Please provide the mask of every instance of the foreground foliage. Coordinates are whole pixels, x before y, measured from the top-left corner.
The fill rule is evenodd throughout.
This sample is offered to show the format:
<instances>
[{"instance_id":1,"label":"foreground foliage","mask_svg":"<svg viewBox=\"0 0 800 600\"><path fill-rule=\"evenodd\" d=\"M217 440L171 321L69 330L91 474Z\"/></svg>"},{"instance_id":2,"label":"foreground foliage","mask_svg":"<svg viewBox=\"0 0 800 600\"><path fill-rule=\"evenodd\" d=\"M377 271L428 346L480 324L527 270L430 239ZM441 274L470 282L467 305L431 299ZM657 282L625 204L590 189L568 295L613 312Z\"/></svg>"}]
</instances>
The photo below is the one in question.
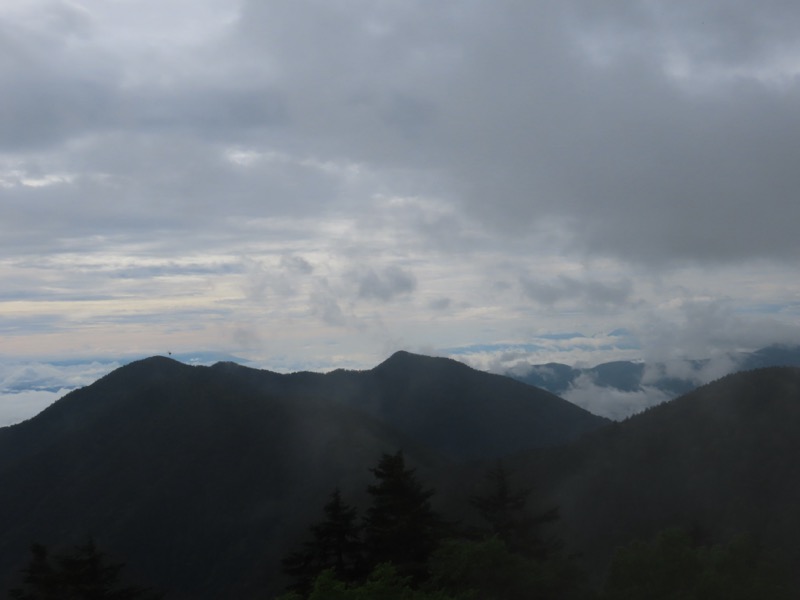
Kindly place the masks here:
<instances>
[{"instance_id":1,"label":"foreground foliage","mask_svg":"<svg viewBox=\"0 0 800 600\"><path fill-rule=\"evenodd\" d=\"M311 539L304 544L302 549L292 553L282 560L283 570L295 580L294 589L300 592L307 592L311 587L317 575L323 571L330 570L334 576L343 581L353 581L361 577L365 571L365 562L360 534L361 528L358 522L356 509L345 504L337 487L331 495L329 501L324 508L325 520L310 527Z\"/></svg>"},{"instance_id":2,"label":"foreground foliage","mask_svg":"<svg viewBox=\"0 0 800 600\"><path fill-rule=\"evenodd\" d=\"M40 544L33 544L31 548L32 557L27 567L23 569L24 578L22 587L14 588L9 592L9 597L16 600L159 600L164 596L142 587L122 585L119 580L123 564L109 562L106 556L99 550L91 539L84 544L77 546L70 552L51 556L47 548Z\"/></svg>"},{"instance_id":3,"label":"foreground foliage","mask_svg":"<svg viewBox=\"0 0 800 600\"><path fill-rule=\"evenodd\" d=\"M537 561L511 552L502 540L493 538L481 541L451 540L443 543L430 558L430 578L422 584L415 585L411 576L402 576L392 563L378 564L363 582L349 583L337 578L333 569L328 569L319 574L307 596L295 591L281 596L279 600L484 600L572 599L588 598L589 594L581 586L582 577L571 562L562 560Z\"/></svg>"},{"instance_id":4,"label":"foreground foliage","mask_svg":"<svg viewBox=\"0 0 800 600\"><path fill-rule=\"evenodd\" d=\"M400 575L409 578L416 584L427 578L427 561L444 535L445 523L429 502L434 491L424 488L412 470L406 466L403 452L384 454L372 472L376 481L367 488L372 501L361 524L357 522L357 509L345 504L337 488L324 508L325 520L310 527L311 536L301 550L292 553L283 559L283 571L294 578L293 591L307 594L319 573L328 570L339 580L345 582L360 581L379 564L390 562Z\"/></svg>"},{"instance_id":5,"label":"foreground foliage","mask_svg":"<svg viewBox=\"0 0 800 600\"><path fill-rule=\"evenodd\" d=\"M309 528L311 536L300 551L290 554L283 562L285 572L295 577L295 583L282 600L358 599L447 600L520 600L532 597L557 600L584 597L583 578L573 561L562 556L558 545L544 534L543 527L558 518L557 510L550 509L538 514L530 512L527 502L531 489L516 489L501 464L488 472L485 494L471 498L470 502L486 523L483 527L463 530L448 522L431 507L432 490L425 488L405 464L402 452L384 455L373 472L377 482L367 488L372 501L361 526L356 523L355 510L345 504L336 490L324 510L325 520Z\"/></svg>"},{"instance_id":6,"label":"foreground foliage","mask_svg":"<svg viewBox=\"0 0 800 600\"><path fill-rule=\"evenodd\" d=\"M759 600L763 599L780 600L792 598L786 577L769 559L756 541L748 536L741 536L724 545L704 546L693 543L691 536L683 530L671 529L661 533L651 542L638 541L618 550L609 573L602 600L636 600L642 598L653 600Z\"/></svg>"}]
</instances>

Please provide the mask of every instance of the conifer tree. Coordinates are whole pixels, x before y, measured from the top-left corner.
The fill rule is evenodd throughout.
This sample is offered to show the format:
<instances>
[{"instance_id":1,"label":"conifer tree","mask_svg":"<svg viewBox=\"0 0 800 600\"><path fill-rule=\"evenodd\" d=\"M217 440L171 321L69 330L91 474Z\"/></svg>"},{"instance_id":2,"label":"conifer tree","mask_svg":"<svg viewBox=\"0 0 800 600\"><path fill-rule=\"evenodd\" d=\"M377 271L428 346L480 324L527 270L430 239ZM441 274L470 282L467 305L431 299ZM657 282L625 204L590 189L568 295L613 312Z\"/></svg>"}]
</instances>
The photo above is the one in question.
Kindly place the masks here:
<instances>
[{"instance_id":1,"label":"conifer tree","mask_svg":"<svg viewBox=\"0 0 800 600\"><path fill-rule=\"evenodd\" d=\"M57 597L58 585L56 574L51 563L47 548L43 544L33 543L30 549L32 555L29 564L21 570L24 575L24 588L15 588L9 591L9 598L23 600L47 600Z\"/></svg>"},{"instance_id":2,"label":"conifer tree","mask_svg":"<svg viewBox=\"0 0 800 600\"><path fill-rule=\"evenodd\" d=\"M470 502L489 525L490 533L503 541L511 551L540 560L547 559L555 548L555 542L546 538L541 530L543 525L558 520L559 516L558 508L550 508L537 514L532 514L528 506L528 499L533 489L526 487L514 488L511 484L508 472L499 460L497 465L487 473L488 490L485 495L471 497Z\"/></svg>"},{"instance_id":3,"label":"conifer tree","mask_svg":"<svg viewBox=\"0 0 800 600\"><path fill-rule=\"evenodd\" d=\"M367 511L364 523L365 543L369 566L374 566L384 562L392 563L401 576L410 576L415 584L427 576L427 561L443 535L444 521L432 508L430 500L434 492L423 487L414 474L414 470L406 467L403 453L399 451L394 454L383 454L376 468L371 470L377 482L367 488L373 502Z\"/></svg>"},{"instance_id":4,"label":"conifer tree","mask_svg":"<svg viewBox=\"0 0 800 600\"><path fill-rule=\"evenodd\" d=\"M161 599L162 595L140 587L120 585L120 575L123 564L109 562L104 554L98 550L94 540L90 539L85 543L74 548L72 552L56 555L52 560L46 547L35 542L31 548L32 557L28 566L21 571L24 575L23 586L9 591L9 597L15 600L154 600Z\"/></svg>"},{"instance_id":5,"label":"conifer tree","mask_svg":"<svg viewBox=\"0 0 800 600\"><path fill-rule=\"evenodd\" d=\"M347 582L355 580L363 574L362 544L360 538L360 528L357 522L357 510L343 502L339 488L332 493L328 502L324 507L325 520L310 527L311 539L305 543L303 549L288 556L283 561L283 571L295 578L293 589L304 592L308 590L316 577L324 570L331 569L338 580Z\"/></svg>"},{"instance_id":6,"label":"conifer tree","mask_svg":"<svg viewBox=\"0 0 800 600\"><path fill-rule=\"evenodd\" d=\"M627 600L633 598L646 598L654 600L670 600L676 598L691 600L749 600L754 599L785 600L798 597L791 586L790 572L785 572L773 561L766 550L752 537L740 536L728 543L710 546L697 545L687 531L679 529L668 529L659 533L655 539L646 542L640 540L618 549L610 568L604 590L600 597L603 600Z\"/></svg>"}]
</instances>

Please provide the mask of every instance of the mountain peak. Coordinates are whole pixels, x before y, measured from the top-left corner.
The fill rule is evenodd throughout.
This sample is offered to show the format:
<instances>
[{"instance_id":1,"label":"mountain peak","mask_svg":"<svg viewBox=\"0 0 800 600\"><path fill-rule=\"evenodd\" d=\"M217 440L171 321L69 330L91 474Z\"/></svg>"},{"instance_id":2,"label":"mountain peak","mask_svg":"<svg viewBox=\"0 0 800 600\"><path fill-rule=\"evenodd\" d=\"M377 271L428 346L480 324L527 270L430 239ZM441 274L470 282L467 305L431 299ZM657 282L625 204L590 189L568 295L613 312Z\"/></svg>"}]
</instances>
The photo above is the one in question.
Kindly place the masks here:
<instances>
[{"instance_id":1,"label":"mountain peak","mask_svg":"<svg viewBox=\"0 0 800 600\"><path fill-rule=\"evenodd\" d=\"M395 352L387 359L375 367L374 370L390 370L431 367L436 366L456 365L461 368L470 369L467 365L453 359L446 357L442 357L430 356L412 353L404 350L400 350Z\"/></svg>"},{"instance_id":2,"label":"mountain peak","mask_svg":"<svg viewBox=\"0 0 800 600\"><path fill-rule=\"evenodd\" d=\"M105 378L114 377L135 375L140 376L155 376L174 375L192 367L175 359L161 355L156 355L150 357L134 361L123 366L109 374Z\"/></svg>"},{"instance_id":3,"label":"mountain peak","mask_svg":"<svg viewBox=\"0 0 800 600\"><path fill-rule=\"evenodd\" d=\"M129 363L130 365L155 366L162 366L184 364L177 360L167 356L159 355L152 356Z\"/></svg>"}]
</instances>

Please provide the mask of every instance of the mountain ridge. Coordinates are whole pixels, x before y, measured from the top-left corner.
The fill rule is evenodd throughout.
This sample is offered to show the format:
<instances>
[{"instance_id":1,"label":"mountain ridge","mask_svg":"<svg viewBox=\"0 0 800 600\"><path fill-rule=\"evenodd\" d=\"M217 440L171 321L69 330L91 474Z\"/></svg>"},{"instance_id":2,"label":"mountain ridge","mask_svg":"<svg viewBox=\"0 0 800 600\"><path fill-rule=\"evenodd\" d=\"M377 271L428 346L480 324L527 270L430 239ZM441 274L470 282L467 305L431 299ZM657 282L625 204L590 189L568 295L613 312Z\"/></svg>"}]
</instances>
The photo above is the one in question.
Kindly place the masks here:
<instances>
[{"instance_id":1,"label":"mountain ridge","mask_svg":"<svg viewBox=\"0 0 800 600\"><path fill-rule=\"evenodd\" d=\"M572 445L531 454L514 463L529 481L538 481L562 511L562 533L571 545L581 548L589 561L605 569L611 558L610 550L633 539L650 538L663 528L684 527L707 539L722 543L741 533L751 533L790 562L800 560L800 551L794 542L800 534L800 520L793 516L800 499L800 435L800 367L768 367L729 374L675 399L588 434Z\"/></svg>"},{"instance_id":2,"label":"mountain ridge","mask_svg":"<svg viewBox=\"0 0 800 600\"><path fill-rule=\"evenodd\" d=\"M594 412L617 419L627 417L648 407L686 394L703 384L728 374L762 367L781 366L800 366L800 345L775 344L750 352L727 353L714 359L693 359L646 362L639 360L620 360L603 363L590 367L578 367L560 363L532 364L522 364L507 370L503 374L520 381L549 391ZM626 395L639 398L638 402L626 405L624 399ZM602 401L604 397L612 398L607 402Z\"/></svg>"},{"instance_id":3,"label":"mountain ridge","mask_svg":"<svg viewBox=\"0 0 800 600\"><path fill-rule=\"evenodd\" d=\"M251 591L272 585L262 579L265 572L275 573L283 549L295 543L334 486L359 502L371 468L383 453L401 449L420 474L445 469L455 460L492 456L567 440L607 422L548 393L444 359L399 353L370 371L277 374L222 361L210 367L186 365L167 357L152 357L124 365L90 385L71 392L32 419L0 430L0 575L11 575L30 542L76 544L91 532L102 545L126 558L156 586L176 585L187 598L251 597ZM266 566L261 574L241 570L253 560ZM519 434L509 438L506 423L512 420Z\"/></svg>"},{"instance_id":4,"label":"mountain ridge","mask_svg":"<svg viewBox=\"0 0 800 600\"><path fill-rule=\"evenodd\" d=\"M469 512L467 500L483 479L484 468L501 457L519 484L536 490L536 503L560 507L562 518L557 530L571 551L581 552L597 577L605 568L615 547L669 526L689 526L718 542L738 532L751 531L792 560L800 559L792 544L800 535L800 519L793 516L800 499L800 404L800 368L769 368L726 376L679 398L619 422L590 419L591 427L576 434L567 423L558 443L532 436L537 427L520 427L529 437L514 436L509 424L552 414L532 411L528 405L550 407L563 417L586 412L517 381L476 371L451 359L396 353L371 370L280 374L221 361L210 367L185 365L166 357L152 357L126 366L67 396L29 421L0 430L0 587L13 580L31 540L62 546L82 541L90 532L102 547L123 558L148 583L168 590L174 599L255 598L280 589L279 558L298 544L334 486L356 506L363 507L370 470L382 453L402 450L423 481L437 481L437 502ZM509 453L498 439L502 435L514 442ZM452 453L466 443L468 452Z\"/></svg>"}]
</instances>

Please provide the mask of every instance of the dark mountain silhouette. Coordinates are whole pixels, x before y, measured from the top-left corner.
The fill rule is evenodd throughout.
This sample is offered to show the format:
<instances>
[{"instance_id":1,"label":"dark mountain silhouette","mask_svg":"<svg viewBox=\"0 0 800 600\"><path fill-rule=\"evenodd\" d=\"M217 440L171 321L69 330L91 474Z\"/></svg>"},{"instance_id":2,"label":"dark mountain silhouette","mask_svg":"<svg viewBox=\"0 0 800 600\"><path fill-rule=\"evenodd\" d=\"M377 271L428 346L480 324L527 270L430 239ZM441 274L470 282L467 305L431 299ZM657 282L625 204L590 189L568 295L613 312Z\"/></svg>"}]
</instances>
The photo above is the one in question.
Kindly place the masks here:
<instances>
[{"instance_id":1,"label":"dark mountain silhouette","mask_svg":"<svg viewBox=\"0 0 800 600\"><path fill-rule=\"evenodd\" d=\"M372 370L282 375L226 363L194 368L166 358L151 358L122 367L90 386L72 392L29 421L0 430L0 590L11 587L34 539L55 548L82 543L91 535L112 557L126 560L126 571L134 581L169 591L168 598L264 598L281 589L279 558L300 545L332 490L338 487L346 500L363 509L370 470L382 455L401 449L420 477L438 490L434 500L450 514L469 514L468 499L480 491L486 469L503 452L515 453L503 459L517 485L533 490L532 506L560 507L559 533L570 551L580 553L597 574L603 571L616 547L671 526L685 526L707 542L723 542L739 532L750 532L792 564L800 559L800 461L800 368L767 368L731 375L624 421L608 424L549 394L503 377L480 373L451 360L398 353Z\"/></svg>"},{"instance_id":2,"label":"dark mountain silhouette","mask_svg":"<svg viewBox=\"0 0 800 600\"><path fill-rule=\"evenodd\" d=\"M409 462L422 473L444 469L453 458L495 456L505 452L566 442L607 422L548 393L503 377L482 373L450 360L398 353L371 371L280 375L221 362L211 367L191 367L160 356L128 364L87 387L72 392L29 421L0 430L0 577L10 577L26 558L28 545L34 540L51 546L69 546L93 536L101 547L129 560L129 572L140 581L170 591L169 598L264 597L265 590L279 591L281 582L273 579L284 550L297 544L334 486L358 503L375 462L384 453L403 449ZM0 580L7 590L12 581Z\"/></svg>"},{"instance_id":3,"label":"dark mountain silhouette","mask_svg":"<svg viewBox=\"0 0 800 600\"><path fill-rule=\"evenodd\" d=\"M692 391L705 376L703 372L711 363L711 359L679 360L681 369L676 369L665 363L646 364L640 361L616 361L600 364L593 367L575 367L559 363L551 363L535 365L521 365L512 370L507 371L505 375L559 395L566 394L574 386L590 383L600 388L608 388L624 392L641 392L646 387L661 391L669 397L674 398ZM724 359L729 365L728 370L717 375L775 366L791 366L800 367L800 346L773 345L753 352L731 354Z\"/></svg>"},{"instance_id":4,"label":"dark mountain silhouette","mask_svg":"<svg viewBox=\"0 0 800 600\"><path fill-rule=\"evenodd\" d=\"M478 371L452 359L418 355L400 351L370 371L339 370L324 374L305 372L289 374L279 374L240 366L233 363L219 363L212 368L235 375L253 390L274 395L312 397L349 406L374 417L417 442L454 459L495 457L532 448L562 444L607 423L607 419L596 416L548 392L525 385L506 377Z\"/></svg>"},{"instance_id":5,"label":"dark mountain silhouette","mask_svg":"<svg viewBox=\"0 0 800 600\"><path fill-rule=\"evenodd\" d=\"M533 447L558 445L578 438L584 433L598 428L608 422L543 390L526 386L506 377L480 372L452 359L430 357L398 352L364 376L360 391L347 400L406 434L453 458L483 458L496 457ZM331 378L335 381L344 374L334 372Z\"/></svg>"},{"instance_id":6,"label":"dark mountain silhouette","mask_svg":"<svg viewBox=\"0 0 800 600\"><path fill-rule=\"evenodd\" d=\"M129 560L129 571L154 586L182 590L187 598L248 597L250 589L263 589L276 572L281 550L308 524L309 514L336 484L348 493L361 488L370 467L382 453L401 447L421 466L437 463L432 454L363 413L323 399L277 396L256 392L248 382L226 368L189 367L165 358L153 358L125 366L86 388L71 393L33 419L0 431L0 574L7 577L24 557L31 540L54 545L79 544L91 533L103 547Z\"/></svg>"},{"instance_id":7,"label":"dark mountain silhouette","mask_svg":"<svg viewBox=\"0 0 800 600\"><path fill-rule=\"evenodd\" d=\"M740 365L740 370L751 370L761 368L777 366L789 366L800 367L800 346L773 345L745 355Z\"/></svg>"},{"instance_id":8,"label":"dark mountain silhouette","mask_svg":"<svg viewBox=\"0 0 800 600\"><path fill-rule=\"evenodd\" d=\"M698 389L682 397L588 435L576 444L523 457L515 465L529 481L536 481L547 497L561 508L563 534L570 547L579 548L599 570L606 566L615 548L635 538L646 538L667 527L684 527L705 540L725 542L738 533L752 533L769 548L778 552L791 565L800 560L800 512L800 400L800 369L775 367L733 374Z\"/></svg>"}]
</instances>

